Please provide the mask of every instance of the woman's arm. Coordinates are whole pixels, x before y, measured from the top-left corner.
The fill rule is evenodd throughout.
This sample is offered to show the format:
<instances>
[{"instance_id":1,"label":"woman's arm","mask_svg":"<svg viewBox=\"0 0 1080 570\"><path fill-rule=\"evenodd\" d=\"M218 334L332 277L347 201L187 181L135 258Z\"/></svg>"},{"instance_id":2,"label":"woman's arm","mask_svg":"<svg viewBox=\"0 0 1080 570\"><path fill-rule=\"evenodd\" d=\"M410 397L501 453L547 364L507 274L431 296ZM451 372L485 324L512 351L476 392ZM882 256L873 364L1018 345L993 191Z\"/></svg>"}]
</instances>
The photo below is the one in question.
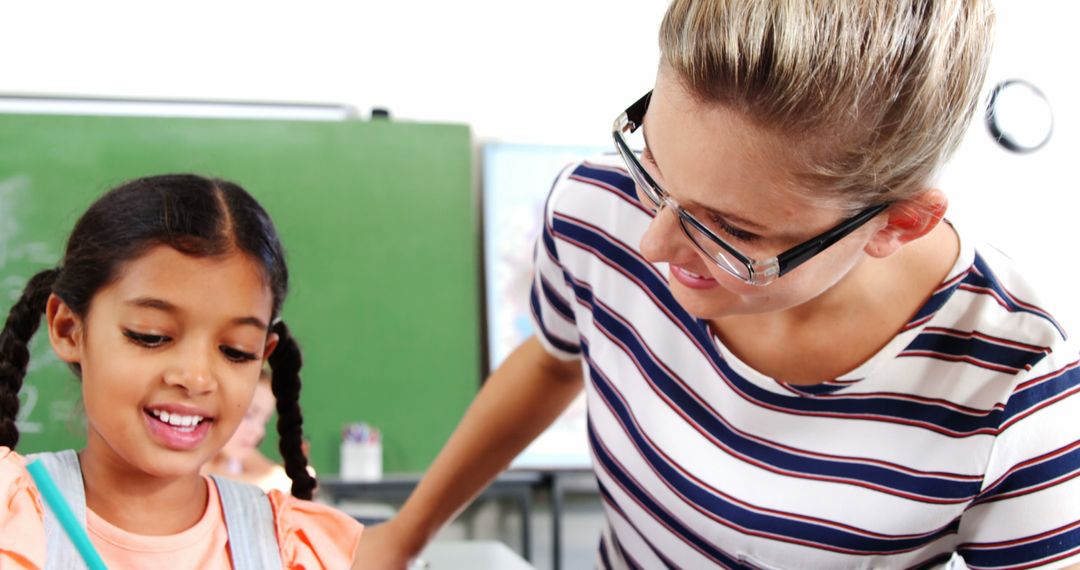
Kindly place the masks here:
<instances>
[{"instance_id":1,"label":"woman's arm","mask_svg":"<svg viewBox=\"0 0 1080 570\"><path fill-rule=\"evenodd\" d=\"M400 511L391 521L365 531L361 539L354 568L367 570L404 568L410 558L415 557L430 539L506 467L510 461L557 418L583 389L580 361L562 361L549 354L534 336L521 344L488 379L446 444Z\"/></svg>"}]
</instances>

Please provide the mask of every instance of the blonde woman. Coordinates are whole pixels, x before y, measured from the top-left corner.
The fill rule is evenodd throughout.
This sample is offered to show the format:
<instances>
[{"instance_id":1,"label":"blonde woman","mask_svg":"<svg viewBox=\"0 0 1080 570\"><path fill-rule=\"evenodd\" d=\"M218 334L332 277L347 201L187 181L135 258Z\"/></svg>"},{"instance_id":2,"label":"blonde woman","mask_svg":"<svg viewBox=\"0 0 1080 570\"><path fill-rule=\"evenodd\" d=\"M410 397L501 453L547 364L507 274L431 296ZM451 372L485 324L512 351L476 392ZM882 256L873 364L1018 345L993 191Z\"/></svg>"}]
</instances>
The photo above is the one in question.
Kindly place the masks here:
<instances>
[{"instance_id":1,"label":"blonde woman","mask_svg":"<svg viewBox=\"0 0 1080 570\"><path fill-rule=\"evenodd\" d=\"M934 186L934 175L960 141L977 104L991 43L993 15L988 2L977 0L894 0L798 1L675 0L660 28L661 61L654 88L619 114L613 129L617 155L569 167L552 188L536 262L532 304L538 332L495 371L415 493L393 521L364 535L358 560L367 568L399 568L584 388L588 394L590 445L607 519L596 564L603 568L1060 568L1080 563L1080 381L1077 349L1010 260L946 221L947 194Z\"/></svg>"}]
</instances>

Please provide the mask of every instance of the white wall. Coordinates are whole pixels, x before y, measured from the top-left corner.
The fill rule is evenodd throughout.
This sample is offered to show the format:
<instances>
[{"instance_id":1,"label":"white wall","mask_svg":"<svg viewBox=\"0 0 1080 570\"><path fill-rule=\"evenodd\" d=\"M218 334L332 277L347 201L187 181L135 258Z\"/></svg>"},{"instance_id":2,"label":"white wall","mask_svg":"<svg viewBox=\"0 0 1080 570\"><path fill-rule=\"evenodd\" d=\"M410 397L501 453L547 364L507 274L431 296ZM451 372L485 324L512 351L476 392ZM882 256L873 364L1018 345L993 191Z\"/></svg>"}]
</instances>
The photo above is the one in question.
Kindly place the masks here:
<instances>
[{"instance_id":1,"label":"white wall","mask_svg":"<svg viewBox=\"0 0 1080 570\"><path fill-rule=\"evenodd\" d=\"M999 32L987 83L988 87L1005 79L1018 78L1034 82L1048 98L1055 114L1055 131L1046 146L1031 154L1010 153L992 141L980 116L976 118L960 150L941 178L941 185L951 196L951 216L992 243L1030 270L1055 311L1074 336L1080 333L1080 297L1076 283L1080 276L1080 183L1075 170L1080 161L1080 81L1076 73L1080 51L1075 23L1080 20L1080 3L1049 0L998 0L997 5Z\"/></svg>"},{"instance_id":2,"label":"white wall","mask_svg":"<svg viewBox=\"0 0 1080 570\"><path fill-rule=\"evenodd\" d=\"M2 2L0 11L0 93L351 103L364 115L372 106L386 106L399 119L469 123L480 140L606 145L613 116L650 86L657 58L656 31L666 0L492 0L351 2L310 0L304 2L199 0L166 3L129 0L99 0L95 2ZM1009 154L992 143L981 121L974 124L965 145L941 181L953 200L953 217L1027 263L1044 276L1048 291L1064 303L1067 321L1080 315L1080 301L1074 300L1071 283L1080 275L1075 254L1079 183L1071 168L1080 158L1077 69L1080 52L1074 27L1080 19L1080 3L1049 0L999 0L1000 32L990 83L1012 76L1032 80L1048 95L1058 116L1055 136L1044 150L1025 156Z\"/></svg>"},{"instance_id":3,"label":"white wall","mask_svg":"<svg viewBox=\"0 0 1080 570\"><path fill-rule=\"evenodd\" d=\"M665 0L551 0L365 1L307 0L303 2L202 0L170 3L134 0L100 0L92 2L0 2L0 92L12 93L352 103L365 115L372 106L387 106L396 118L470 123L479 139L563 143L607 143L614 116L651 86L658 55L656 30L666 4Z\"/></svg>"}]
</instances>

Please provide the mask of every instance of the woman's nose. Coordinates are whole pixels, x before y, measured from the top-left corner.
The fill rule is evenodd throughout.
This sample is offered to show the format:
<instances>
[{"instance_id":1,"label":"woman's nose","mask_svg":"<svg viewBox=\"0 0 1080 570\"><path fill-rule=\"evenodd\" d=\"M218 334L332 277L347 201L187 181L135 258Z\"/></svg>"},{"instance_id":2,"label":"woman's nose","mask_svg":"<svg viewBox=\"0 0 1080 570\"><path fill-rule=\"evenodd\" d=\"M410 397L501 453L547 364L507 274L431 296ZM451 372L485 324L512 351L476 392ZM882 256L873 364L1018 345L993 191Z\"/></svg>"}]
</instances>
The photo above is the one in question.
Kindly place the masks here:
<instances>
[{"instance_id":1,"label":"woman's nose","mask_svg":"<svg viewBox=\"0 0 1080 570\"><path fill-rule=\"evenodd\" d=\"M673 208L661 204L642 237L640 243L640 249L643 256L650 262L665 262L676 261L679 254L687 248L688 244L676 212Z\"/></svg>"}]
</instances>

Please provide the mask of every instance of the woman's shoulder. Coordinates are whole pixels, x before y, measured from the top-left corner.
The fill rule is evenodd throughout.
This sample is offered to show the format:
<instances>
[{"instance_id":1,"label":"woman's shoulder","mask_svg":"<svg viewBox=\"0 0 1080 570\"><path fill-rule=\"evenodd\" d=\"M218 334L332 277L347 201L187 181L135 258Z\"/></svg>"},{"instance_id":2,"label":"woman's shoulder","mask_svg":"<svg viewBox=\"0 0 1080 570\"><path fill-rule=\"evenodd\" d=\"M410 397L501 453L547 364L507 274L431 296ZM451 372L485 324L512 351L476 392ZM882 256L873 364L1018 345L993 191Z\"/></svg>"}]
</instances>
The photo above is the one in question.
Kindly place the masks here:
<instances>
[{"instance_id":1,"label":"woman's shoulder","mask_svg":"<svg viewBox=\"0 0 1080 570\"><path fill-rule=\"evenodd\" d=\"M1060 300L1051 294L1049 285L1042 272L1034 271L1022 261L1018 261L980 237L964 233L958 228L957 232L961 239L961 254L946 283L935 295L947 296L949 310L942 316L957 322L957 328L967 327L995 337L1029 345L1060 349L1070 337L1062 320L1063 310ZM953 295L957 290L964 292L960 295Z\"/></svg>"},{"instance_id":2,"label":"woman's shoulder","mask_svg":"<svg viewBox=\"0 0 1080 570\"><path fill-rule=\"evenodd\" d=\"M613 153L597 154L596 155L565 165L559 173L551 189L551 201L561 208L587 207L594 205L599 201L608 200L613 198L637 202L635 185L618 156Z\"/></svg>"},{"instance_id":3,"label":"woman's shoulder","mask_svg":"<svg viewBox=\"0 0 1080 570\"><path fill-rule=\"evenodd\" d=\"M352 563L363 527L360 523L347 515L327 505L296 498L277 490L271 490L268 495L273 509L279 544L285 567L324 568L348 568Z\"/></svg>"},{"instance_id":4,"label":"woman's shoulder","mask_svg":"<svg viewBox=\"0 0 1080 570\"><path fill-rule=\"evenodd\" d=\"M0 568L39 568L44 566L45 546L45 538L43 522L44 509L40 496L26 467L26 461L24 457L6 447L0 446Z\"/></svg>"}]
</instances>

